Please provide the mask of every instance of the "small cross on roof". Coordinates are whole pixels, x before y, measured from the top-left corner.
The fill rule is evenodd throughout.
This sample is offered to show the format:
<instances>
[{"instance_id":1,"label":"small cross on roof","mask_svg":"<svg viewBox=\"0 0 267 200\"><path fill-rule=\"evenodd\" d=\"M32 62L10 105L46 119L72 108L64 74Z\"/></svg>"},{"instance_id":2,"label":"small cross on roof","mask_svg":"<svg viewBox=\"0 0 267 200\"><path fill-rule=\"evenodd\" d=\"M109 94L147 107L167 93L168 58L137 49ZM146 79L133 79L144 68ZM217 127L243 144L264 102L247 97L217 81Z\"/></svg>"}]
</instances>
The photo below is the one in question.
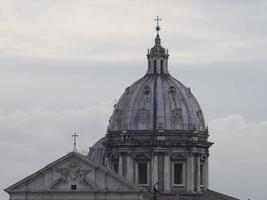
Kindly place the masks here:
<instances>
[{"instance_id":1,"label":"small cross on roof","mask_svg":"<svg viewBox=\"0 0 267 200\"><path fill-rule=\"evenodd\" d=\"M76 138L79 136L75 131L74 134L72 136L74 140L73 142L74 146L73 151L76 152L77 152L76 144L77 144Z\"/></svg>"}]
</instances>

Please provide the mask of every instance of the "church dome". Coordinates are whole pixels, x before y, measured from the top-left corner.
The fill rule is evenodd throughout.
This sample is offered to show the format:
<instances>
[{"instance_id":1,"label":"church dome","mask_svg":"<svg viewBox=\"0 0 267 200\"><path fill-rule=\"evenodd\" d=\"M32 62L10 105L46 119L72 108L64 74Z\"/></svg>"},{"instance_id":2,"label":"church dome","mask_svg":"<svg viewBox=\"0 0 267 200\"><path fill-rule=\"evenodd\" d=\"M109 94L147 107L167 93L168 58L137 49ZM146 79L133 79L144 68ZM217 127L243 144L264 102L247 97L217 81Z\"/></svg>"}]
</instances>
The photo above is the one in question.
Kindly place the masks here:
<instances>
[{"instance_id":1,"label":"church dome","mask_svg":"<svg viewBox=\"0 0 267 200\"><path fill-rule=\"evenodd\" d=\"M148 69L146 75L134 83L130 86L126 88L124 92L114 107L113 113L110 119L109 130L112 131L116 131L161 130L190 130L194 129L201 130L205 130L205 124L203 115L199 104L191 92L189 88L185 86L180 82L171 76L168 71L168 50L167 50L161 46L161 41L158 33L155 39L155 45L149 50L147 55L148 61Z\"/></svg>"},{"instance_id":2,"label":"church dome","mask_svg":"<svg viewBox=\"0 0 267 200\"><path fill-rule=\"evenodd\" d=\"M168 74L156 74L158 73L151 74L147 73L146 75L127 88L119 99L116 105L115 105L113 113L110 119L110 123L109 127L110 131L137 130L189 130L193 129L204 130L205 126L204 118L199 104L191 92L190 88L186 87L180 82Z\"/></svg>"},{"instance_id":3,"label":"church dome","mask_svg":"<svg viewBox=\"0 0 267 200\"><path fill-rule=\"evenodd\" d=\"M125 90L115 105L113 112L110 118L107 133L104 137L91 147L88 154L88 158L104 165L113 171L140 185L143 188L149 191L153 191L156 184L161 194L187 193L186 194L200 193L208 187L208 163L209 147L213 144L207 140L209 136L205 123L202 111L200 106L190 89L171 76L168 70L168 50L161 46L161 40L159 34L160 27L158 23L161 18L157 17L155 45L147 52L147 71L144 76L125 89Z\"/></svg>"}]
</instances>

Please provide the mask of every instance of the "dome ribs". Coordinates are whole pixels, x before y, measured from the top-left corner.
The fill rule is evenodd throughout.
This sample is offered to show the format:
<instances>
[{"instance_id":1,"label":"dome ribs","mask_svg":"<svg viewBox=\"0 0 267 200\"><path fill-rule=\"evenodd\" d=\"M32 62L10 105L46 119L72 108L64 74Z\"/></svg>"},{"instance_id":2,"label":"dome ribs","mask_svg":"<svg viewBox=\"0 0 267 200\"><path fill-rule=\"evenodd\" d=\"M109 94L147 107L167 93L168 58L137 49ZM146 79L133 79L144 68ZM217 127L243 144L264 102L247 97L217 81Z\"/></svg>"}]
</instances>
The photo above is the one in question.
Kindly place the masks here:
<instances>
[{"instance_id":1,"label":"dome ribs","mask_svg":"<svg viewBox=\"0 0 267 200\"><path fill-rule=\"evenodd\" d=\"M156 130L157 128L157 82L158 76L157 74L153 76L156 78L153 78L157 80L154 80L153 89L153 130Z\"/></svg>"}]
</instances>

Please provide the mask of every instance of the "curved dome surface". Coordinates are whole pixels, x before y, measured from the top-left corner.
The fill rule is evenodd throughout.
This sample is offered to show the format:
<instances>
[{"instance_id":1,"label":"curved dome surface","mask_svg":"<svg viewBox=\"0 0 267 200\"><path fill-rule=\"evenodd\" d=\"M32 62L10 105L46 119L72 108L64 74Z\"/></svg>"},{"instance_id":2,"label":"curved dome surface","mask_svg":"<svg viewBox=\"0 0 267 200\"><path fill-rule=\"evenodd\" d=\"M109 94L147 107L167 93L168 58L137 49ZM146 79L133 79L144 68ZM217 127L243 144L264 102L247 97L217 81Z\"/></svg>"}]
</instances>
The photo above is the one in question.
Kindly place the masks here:
<instances>
[{"instance_id":1,"label":"curved dome surface","mask_svg":"<svg viewBox=\"0 0 267 200\"><path fill-rule=\"evenodd\" d=\"M203 130L205 129L205 123L201 108L200 108L199 104L191 92L189 88L186 87L180 82L167 73L157 74L159 73L147 73L146 75L127 88L118 101L114 108L110 121L109 127L110 131L133 130L190 130L194 129Z\"/></svg>"},{"instance_id":2,"label":"curved dome surface","mask_svg":"<svg viewBox=\"0 0 267 200\"><path fill-rule=\"evenodd\" d=\"M90 146L90 150L87 156L90 159L99 163L104 164L105 148L103 144L103 143L107 141L107 139L108 138L104 137L102 138L95 143L91 148Z\"/></svg>"}]
</instances>

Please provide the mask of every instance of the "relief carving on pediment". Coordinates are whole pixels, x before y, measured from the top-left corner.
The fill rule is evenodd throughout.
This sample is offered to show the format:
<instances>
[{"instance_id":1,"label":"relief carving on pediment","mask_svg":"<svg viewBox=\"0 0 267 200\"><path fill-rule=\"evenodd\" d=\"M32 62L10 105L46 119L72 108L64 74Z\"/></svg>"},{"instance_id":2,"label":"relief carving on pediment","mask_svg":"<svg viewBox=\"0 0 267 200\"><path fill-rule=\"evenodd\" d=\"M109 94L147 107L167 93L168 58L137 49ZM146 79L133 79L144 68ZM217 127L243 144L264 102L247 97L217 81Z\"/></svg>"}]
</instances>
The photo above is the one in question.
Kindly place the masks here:
<instances>
[{"instance_id":1,"label":"relief carving on pediment","mask_svg":"<svg viewBox=\"0 0 267 200\"><path fill-rule=\"evenodd\" d=\"M67 183L70 181L78 181L78 183L86 185L90 187L90 189L96 189L98 188L95 182L87 178L87 174L94 170L92 169L88 169L90 170L84 169L83 170L78 161L74 160L70 160L72 161L65 167L59 167L54 171L60 174L60 178L57 179L51 184L50 189L52 189L56 187L58 185L62 183Z\"/></svg>"}]
</instances>

